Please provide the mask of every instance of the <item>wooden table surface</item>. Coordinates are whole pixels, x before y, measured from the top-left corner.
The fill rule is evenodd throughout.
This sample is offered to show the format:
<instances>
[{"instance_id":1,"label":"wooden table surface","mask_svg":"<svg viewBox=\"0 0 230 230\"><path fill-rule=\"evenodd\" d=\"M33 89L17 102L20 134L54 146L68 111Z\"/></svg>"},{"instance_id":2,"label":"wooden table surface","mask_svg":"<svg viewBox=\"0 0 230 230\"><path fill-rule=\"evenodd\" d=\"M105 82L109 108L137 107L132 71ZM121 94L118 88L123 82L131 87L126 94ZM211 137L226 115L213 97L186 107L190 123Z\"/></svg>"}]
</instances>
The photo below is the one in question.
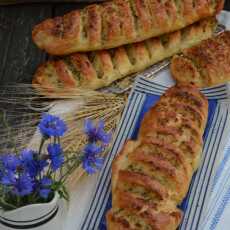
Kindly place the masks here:
<instances>
[{"instance_id":1,"label":"wooden table surface","mask_svg":"<svg viewBox=\"0 0 230 230\"><path fill-rule=\"evenodd\" d=\"M44 19L54 16L63 14L71 10L85 6L81 3L69 4L46 4L30 4L11 6L1 6L0 9L0 85L16 82L25 83L30 83L34 72L39 64L43 62L47 59L47 55L43 52L38 49L33 43L31 39L31 33L33 26ZM225 9L230 10L230 0L226 0Z\"/></svg>"}]
</instances>

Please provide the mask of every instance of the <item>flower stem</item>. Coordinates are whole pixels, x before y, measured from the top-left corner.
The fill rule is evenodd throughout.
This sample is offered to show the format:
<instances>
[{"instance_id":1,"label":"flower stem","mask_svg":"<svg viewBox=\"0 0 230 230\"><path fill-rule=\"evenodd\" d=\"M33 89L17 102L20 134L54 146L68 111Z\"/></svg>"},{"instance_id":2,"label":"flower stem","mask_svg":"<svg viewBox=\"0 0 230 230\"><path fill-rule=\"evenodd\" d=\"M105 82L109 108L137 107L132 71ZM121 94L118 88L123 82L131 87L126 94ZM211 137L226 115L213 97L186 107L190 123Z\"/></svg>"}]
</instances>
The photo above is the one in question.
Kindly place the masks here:
<instances>
[{"instance_id":1,"label":"flower stem","mask_svg":"<svg viewBox=\"0 0 230 230\"><path fill-rule=\"evenodd\" d=\"M18 196L16 197L17 201L17 207L20 207L20 197Z\"/></svg>"},{"instance_id":2,"label":"flower stem","mask_svg":"<svg viewBox=\"0 0 230 230\"><path fill-rule=\"evenodd\" d=\"M64 183L68 176L69 175L73 172L74 169L80 165L80 162L78 161L77 160L69 170L68 168L68 170L65 174L61 176L60 181L62 183Z\"/></svg>"},{"instance_id":3,"label":"flower stem","mask_svg":"<svg viewBox=\"0 0 230 230\"><path fill-rule=\"evenodd\" d=\"M0 203L3 208L5 207L5 208L9 209L13 210L11 209L15 209L18 207L14 205L6 202L4 199L5 198L0 198Z\"/></svg>"},{"instance_id":4,"label":"flower stem","mask_svg":"<svg viewBox=\"0 0 230 230\"><path fill-rule=\"evenodd\" d=\"M34 192L31 197L31 204L34 203L35 203L35 202L37 199L36 200L37 192L38 191L34 191Z\"/></svg>"},{"instance_id":5,"label":"flower stem","mask_svg":"<svg viewBox=\"0 0 230 230\"><path fill-rule=\"evenodd\" d=\"M41 156L42 149L44 144L46 140L46 138L44 137L42 137L40 145L38 154ZM39 176L38 174L40 181L42 177L42 176L41 172L39 172Z\"/></svg>"},{"instance_id":6,"label":"flower stem","mask_svg":"<svg viewBox=\"0 0 230 230\"><path fill-rule=\"evenodd\" d=\"M46 140L46 138L42 137L42 138L39 148L39 153L38 151L39 155L40 155L44 144Z\"/></svg>"}]
</instances>

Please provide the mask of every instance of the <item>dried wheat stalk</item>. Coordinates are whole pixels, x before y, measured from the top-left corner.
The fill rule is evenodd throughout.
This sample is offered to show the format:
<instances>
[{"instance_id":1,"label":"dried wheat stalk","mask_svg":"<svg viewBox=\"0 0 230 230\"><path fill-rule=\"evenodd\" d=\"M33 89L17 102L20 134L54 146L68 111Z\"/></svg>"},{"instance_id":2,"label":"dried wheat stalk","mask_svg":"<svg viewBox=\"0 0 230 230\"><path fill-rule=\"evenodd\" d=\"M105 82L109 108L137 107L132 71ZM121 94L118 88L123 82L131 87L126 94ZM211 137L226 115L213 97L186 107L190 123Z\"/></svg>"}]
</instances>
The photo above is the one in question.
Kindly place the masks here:
<instances>
[{"instance_id":1,"label":"dried wheat stalk","mask_svg":"<svg viewBox=\"0 0 230 230\"><path fill-rule=\"evenodd\" d=\"M83 135L83 123L86 118L90 118L96 121L100 119L104 120L106 130L114 132L118 123L125 104L126 96L103 93L95 91L80 90L64 91L57 94L53 93L48 96L41 96L40 93L29 85L25 84L18 84L16 85L0 86L0 113L2 122L0 122L0 153L13 152L17 149L19 151L25 148L30 148L37 149L41 137L39 133L35 128L40 120L42 113L47 112L62 117L68 125L68 131L62 139L62 144L64 151L70 155L81 151L82 148L86 142L85 135ZM69 179L69 184L73 185L82 176L83 172L81 165L75 169L73 174ZM11 128L8 123L13 123Z\"/></svg>"}]
</instances>

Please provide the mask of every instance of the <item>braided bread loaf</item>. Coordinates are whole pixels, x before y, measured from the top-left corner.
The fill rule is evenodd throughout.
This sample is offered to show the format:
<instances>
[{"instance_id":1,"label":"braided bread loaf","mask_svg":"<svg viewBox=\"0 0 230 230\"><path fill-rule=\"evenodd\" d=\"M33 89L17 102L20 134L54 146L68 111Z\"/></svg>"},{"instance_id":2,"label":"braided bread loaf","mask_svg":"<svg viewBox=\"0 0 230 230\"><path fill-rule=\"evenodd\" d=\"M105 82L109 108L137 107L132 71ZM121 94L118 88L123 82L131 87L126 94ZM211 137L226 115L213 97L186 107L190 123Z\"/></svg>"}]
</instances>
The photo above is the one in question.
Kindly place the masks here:
<instances>
[{"instance_id":1,"label":"braided bread loaf","mask_svg":"<svg viewBox=\"0 0 230 230\"><path fill-rule=\"evenodd\" d=\"M206 87L215 85L223 83L230 81L230 31L227 31L213 38L204 41L200 44L194 47L184 50L182 56L175 56L172 60L171 66L171 70L172 74L176 81L181 82L188 83L192 83L198 87Z\"/></svg>"},{"instance_id":2,"label":"braided bread loaf","mask_svg":"<svg viewBox=\"0 0 230 230\"><path fill-rule=\"evenodd\" d=\"M113 162L112 173L112 208L107 214L107 222L108 230L152 230L176 230L181 221L182 211L176 207L181 203L187 192L193 172L197 169L202 149L202 137L206 123L208 110L208 103L205 97L193 85L178 85L171 88L164 94L153 108L144 116L137 140L135 141L130 140L124 145L123 149Z\"/></svg>"},{"instance_id":3,"label":"braided bread loaf","mask_svg":"<svg viewBox=\"0 0 230 230\"><path fill-rule=\"evenodd\" d=\"M211 36L216 27L216 20L213 18L207 18L179 31L164 35L160 37L149 39L145 41L108 50L98 51L87 53L76 53L57 61L50 61L40 66L35 74L33 81L34 86L51 91L55 91L63 89L80 88L96 89L107 86L114 81L136 72L141 71L155 63L173 55L179 52L184 48L190 47Z\"/></svg>"},{"instance_id":4,"label":"braided bread loaf","mask_svg":"<svg viewBox=\"0 0 230 230\"><path fill-rule=\"evenodd\" d=\"M80 51L88 51L105 49L117 47L122 45L141 41L167 33L178 30L195 22L206 17L213 16L223 8L224 0L166 0L162 1L156 0L115 0L99 4L91 5L81 10L77 10L69 13L64 16L46 20L34 28L32 35L34 41L38 47L53 55L64 55Z\"/></svg>"}]
</instances>

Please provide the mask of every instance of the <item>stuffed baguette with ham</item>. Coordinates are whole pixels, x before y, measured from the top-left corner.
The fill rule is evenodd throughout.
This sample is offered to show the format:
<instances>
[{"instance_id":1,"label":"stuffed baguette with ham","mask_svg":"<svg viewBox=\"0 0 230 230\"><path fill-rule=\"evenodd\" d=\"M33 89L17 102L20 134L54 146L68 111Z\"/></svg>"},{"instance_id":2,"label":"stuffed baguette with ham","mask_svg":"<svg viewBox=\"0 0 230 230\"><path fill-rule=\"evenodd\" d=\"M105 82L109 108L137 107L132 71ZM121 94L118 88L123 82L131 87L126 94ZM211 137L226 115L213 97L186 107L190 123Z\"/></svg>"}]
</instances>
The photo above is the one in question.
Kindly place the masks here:
<instances>
[{"instance_id":1,"label":"stuffed baguette with ham","mask_svg":"<svg viewBox=\"0 0 230 230\"><path fill-rule=\"evenodd\" d=\"M179 31L164 35L157 38L152 38L142 42L131 44L108 50L98 51L86 53L76 53L58 60L50 61L40 66L36 72L33 79L33 85L39 88L48 92L57 92L60 90L68 91L68 89L96 89L110 85L111 83L128 75L141 71L150 66L181 51L181 50L192 46L207 38L211 37L216 27L216 19L211 17L198 22Z\"/></svg>"},{"instance_id":2,"label":"stuffed baguette with ham","mask_svg":"<svg viewBox=\"0 0 230 230\"><path fill-rule=\"evenodd\" d=\"M222 9L224 4L224 0L166 0L162 1L156 0L116 0L98 4L90 5L83 9L70 12L62 17L58 17L46 20L35 27L32 34L33 40L38 47L53 55L65 55L77 52L99 50L112 48L127 44L138 42L167 33L179 30L195 22L208 17L216 15Z\"/></svg>"},{"instance_id":3,"label":"stuffed baguette with ham","mask_svg":"<svg viewBox=\"0 0 230 230\"><path fill-rule=\"evenodd\" d=\"M138 138L134 141L130 140L125 144L122 150L113 162L112 171L112 208L107 214L107 230L176 230L180 223L182 216L182 211L176 207L182 202L188 190L192 175L197 168L199 164L203 143L202 138L207 120L208 108L208 103L206 98L200 93L198 89L191 85L178 85L167 90L154 107L145 115L140 127Z\"/></svg>"}]
</instances>

